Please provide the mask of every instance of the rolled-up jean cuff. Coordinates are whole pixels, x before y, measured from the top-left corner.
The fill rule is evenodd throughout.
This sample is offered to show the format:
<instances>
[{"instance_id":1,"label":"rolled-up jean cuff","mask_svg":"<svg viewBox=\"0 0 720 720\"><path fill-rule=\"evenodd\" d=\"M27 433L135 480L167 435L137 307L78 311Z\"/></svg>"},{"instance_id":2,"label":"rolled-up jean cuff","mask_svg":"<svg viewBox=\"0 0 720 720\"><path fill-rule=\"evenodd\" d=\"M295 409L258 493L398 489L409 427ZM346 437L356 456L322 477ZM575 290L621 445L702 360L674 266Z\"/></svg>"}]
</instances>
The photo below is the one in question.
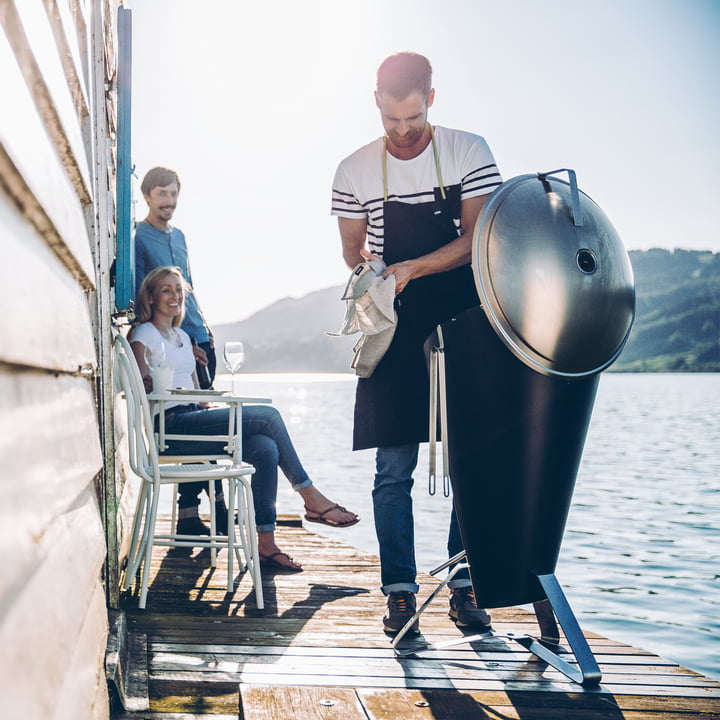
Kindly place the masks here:
<instances>
[{"instance_id":1,"label":"rolled-up jean cuff","mask_svg":"<svg viewBox=\"0 0 720 720\"><path fill-rule=\"evenodd\" d=\"M311 479L308 479L296 485L292 485L292 489L297 492L308 487L312 486L312 484L313 484Z\"/></svg>"},{"instance_id":2,"label":"rolled-up jean cuff","mask_svg":"<svg viewBox=\"0 0 720 720\"><path fill-rule=\"evenodd\" d=\"M267 524L256 526L257 533L261 533L274 532L276 528L276 523Z\"/></svg>"},{"instance_id":3,"label":"rolled-up jean cuff","mask_svg":"<svg viewBox=\"0 0 720 720\"><path fill-rule=\"evenodd\" d=\"M467 578L455 578L447 583L447 587L451 589L469 587L473 586L471 580Z\"/></svg>"},{"instance_id":4,"label":"rolled-up jean cuff","mask_svg":"<svg viewBox=\"0 0 720 720\"><path fill-rule=\"evenodd\" d=\"M419 590L419 585L415 583L393 583L388 585L382 586L380 588L384 595L387 595L393 592L406 591L417 594Z\"/></svg>"}]
</instances>

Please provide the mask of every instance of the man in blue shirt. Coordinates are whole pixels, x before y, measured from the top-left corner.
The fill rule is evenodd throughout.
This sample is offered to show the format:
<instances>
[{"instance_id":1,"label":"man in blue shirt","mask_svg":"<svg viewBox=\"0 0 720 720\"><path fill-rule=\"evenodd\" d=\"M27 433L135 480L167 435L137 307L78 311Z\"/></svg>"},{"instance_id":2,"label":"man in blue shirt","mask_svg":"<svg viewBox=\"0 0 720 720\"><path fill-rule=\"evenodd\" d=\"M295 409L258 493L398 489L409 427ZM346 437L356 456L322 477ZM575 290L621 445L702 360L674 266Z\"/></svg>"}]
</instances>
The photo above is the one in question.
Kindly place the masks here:
<instances>
[{"instance_id":1,"label":"man in blue shirt","mask_svg":"<svg viewBox=\"0 0 720 720\"><path fill-rule=\"evenodd\" d=\"M178 266L190 287L185 300L185 315L181 328L186 331L192 340L198 380L201 388L211 387L215 375L216 363L213 335L205 320L195 297L185 238L183 232L169 224L177 205L180 183L177 173L165 167L155 167L147 172L141 184L141 191L148 206L148 214L145 220L138 222L135 233L135 291L137 291L146 275L155 268L163 266Z\"/></svg>"}]
</instances>

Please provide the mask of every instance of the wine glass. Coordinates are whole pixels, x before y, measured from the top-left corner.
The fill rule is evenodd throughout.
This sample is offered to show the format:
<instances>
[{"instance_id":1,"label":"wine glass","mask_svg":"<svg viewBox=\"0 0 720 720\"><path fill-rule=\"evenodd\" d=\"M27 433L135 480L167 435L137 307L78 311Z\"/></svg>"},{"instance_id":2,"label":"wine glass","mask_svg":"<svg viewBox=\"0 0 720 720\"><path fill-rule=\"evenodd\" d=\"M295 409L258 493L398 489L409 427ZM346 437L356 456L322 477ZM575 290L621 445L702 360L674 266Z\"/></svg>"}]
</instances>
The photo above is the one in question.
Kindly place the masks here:
<instances>
[{"instance_id":1,"label":"wine glass","mask_svg":"<svg viewBox=\"0 0 720 720\"><path fill-rule=\"evenodd\" d=\"M144 359L147 366L151 371L156 368L163 367L166 363L165 346L162 341L153 348L146 345L144 348Z\"/></svg>"},{"instance_id":2,"label":"wine glass","mask_svg":"<svg viewBox=\"0 0 720 720\"><path fill-rule=\"evenodd\" d=\"M145 346L144 353L144 359L149 371L150 377L152 381L152 392L160 392L171 387L174 376L174 369L166 362L165 346L162 342L152 348Z\"/></svg>"},{"instance_id":3,"label":"wine glass","mask_svg":"<svg viewBox=\"0 0 720 720\"><path fill-rule=\"evenodd\" d=\"M238 341L227 341L224 346L224 351L223 355L225 364L232 377L232 394L235 395L235 373L239 370L243 363L245 358L244 346L242 342Z\"/></svg>"}]
</instances>

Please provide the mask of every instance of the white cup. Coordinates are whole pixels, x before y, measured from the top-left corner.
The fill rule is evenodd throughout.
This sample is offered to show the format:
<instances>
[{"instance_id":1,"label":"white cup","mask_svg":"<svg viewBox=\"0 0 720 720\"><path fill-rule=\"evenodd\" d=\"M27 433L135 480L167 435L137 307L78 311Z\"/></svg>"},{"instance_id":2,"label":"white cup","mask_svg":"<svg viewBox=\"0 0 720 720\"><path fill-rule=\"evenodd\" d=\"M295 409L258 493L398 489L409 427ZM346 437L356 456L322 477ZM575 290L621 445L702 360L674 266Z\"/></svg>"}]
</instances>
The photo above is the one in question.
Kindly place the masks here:
<instances>
[{"instance_id":1,"label":"white cup","mask_svg":"<svg viewBox=\"0 0 720 720\"><path fill-rule=\"evenodd\" d=\"M150 371L153 384L153 392L159 392L172 388L174 376L174 368L168 366L152 368Z\"/></svg>"}]
</instances>

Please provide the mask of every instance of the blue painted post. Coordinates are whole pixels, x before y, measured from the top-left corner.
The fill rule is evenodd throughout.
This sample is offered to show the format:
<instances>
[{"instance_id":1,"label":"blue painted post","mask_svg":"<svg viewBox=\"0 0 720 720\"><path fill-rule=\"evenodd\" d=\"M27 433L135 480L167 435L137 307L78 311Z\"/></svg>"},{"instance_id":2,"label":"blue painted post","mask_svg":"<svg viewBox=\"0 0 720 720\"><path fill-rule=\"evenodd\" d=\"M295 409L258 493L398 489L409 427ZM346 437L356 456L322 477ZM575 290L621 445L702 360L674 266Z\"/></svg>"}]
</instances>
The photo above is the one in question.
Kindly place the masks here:
<instances>
[{"instance_id":1,"label":"blue painted post","mask_svg":"<svg viewBox=\"0 0 720 720\"><path fill-rule=\"evenodd\" d=\"M121 312L130 310L134 294L134 241L131 224L131 177L133 170L131 163L131 100L132 78L132 30L131 11L122 7L118 7L118 76L117 85L118 107L116 201L116 272L115 297L116 311Z\"/></svg>"}]
</instances>

